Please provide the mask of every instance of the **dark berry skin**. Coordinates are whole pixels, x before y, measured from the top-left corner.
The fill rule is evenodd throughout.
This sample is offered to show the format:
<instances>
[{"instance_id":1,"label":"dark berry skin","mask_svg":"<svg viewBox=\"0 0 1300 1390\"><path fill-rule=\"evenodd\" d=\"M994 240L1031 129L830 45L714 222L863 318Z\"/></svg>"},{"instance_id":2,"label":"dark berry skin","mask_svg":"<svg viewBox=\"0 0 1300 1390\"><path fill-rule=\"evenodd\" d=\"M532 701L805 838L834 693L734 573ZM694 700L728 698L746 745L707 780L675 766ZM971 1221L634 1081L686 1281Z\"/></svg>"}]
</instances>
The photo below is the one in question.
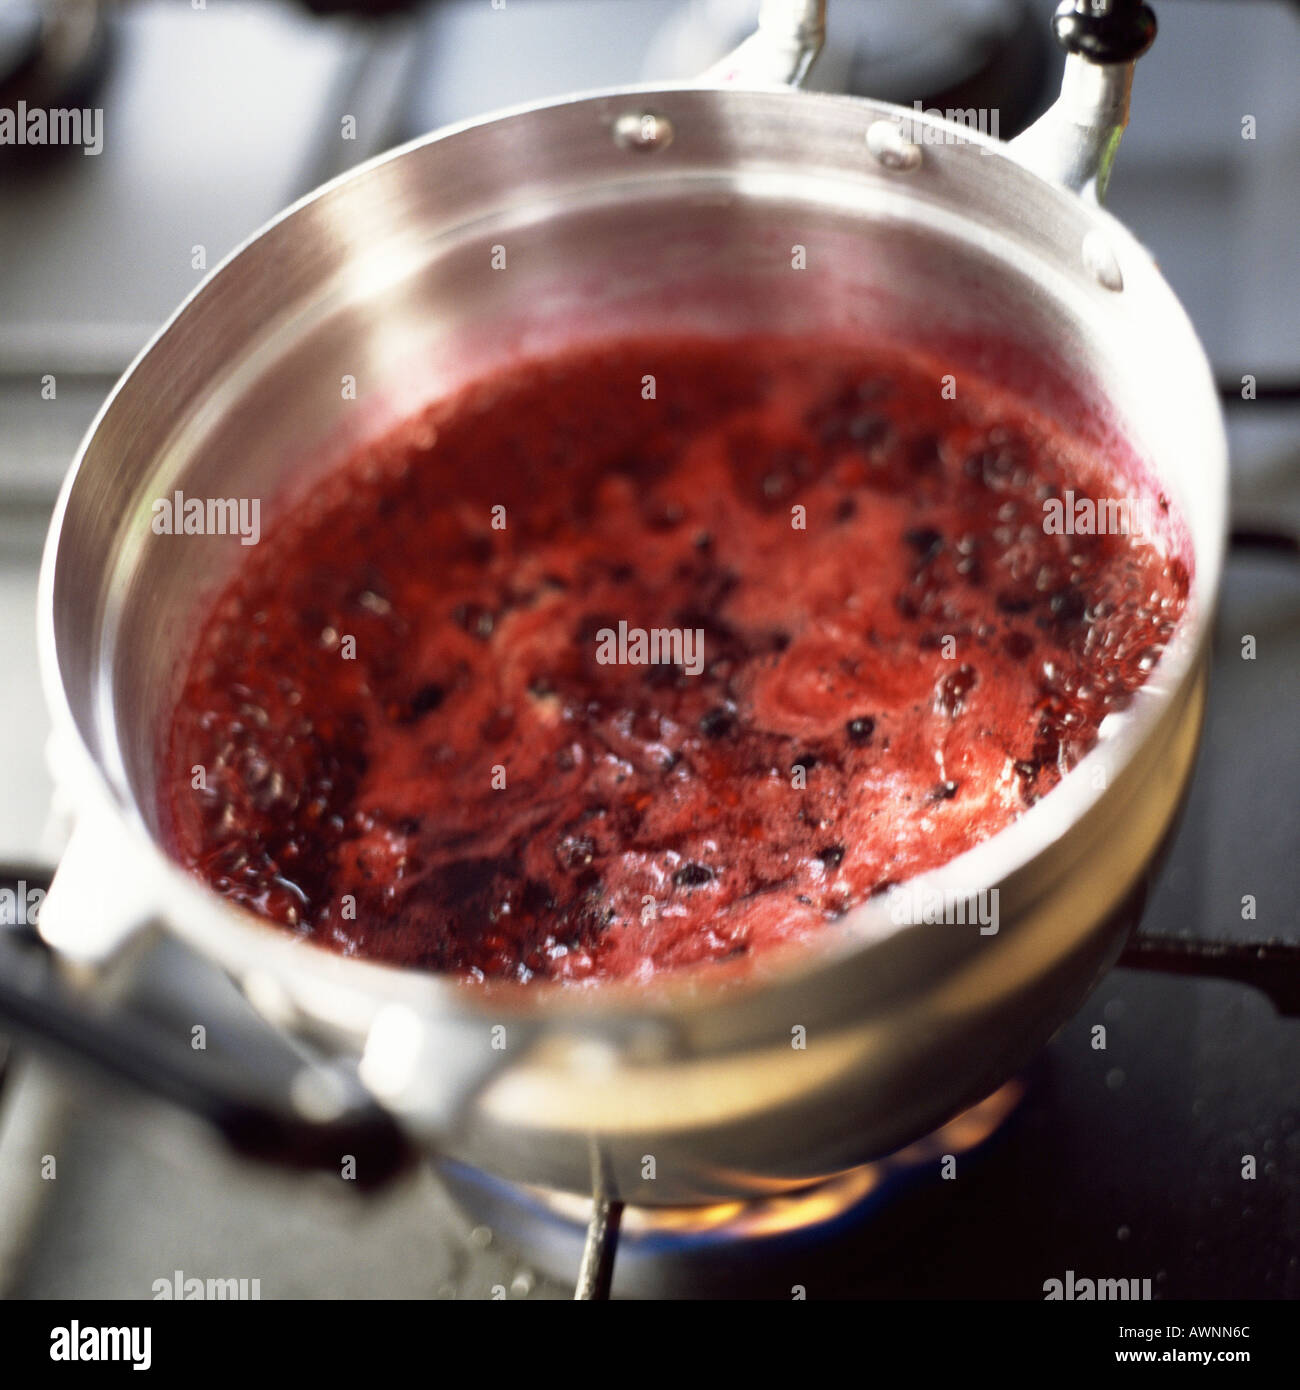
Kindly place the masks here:
<instances>
[{"instance_id":1,"label":"dark berry skin","mask_svg":"<svg viewBox=\"0 0 1300 1390\"><path fill-rule=\"evenodd\" d=\"M439 685L430 683L421 687L412 697L409 704L409 718L414 720L437 709L442 703L445 697L445 690Z\"/></svg>"},{"instance_id":2,"label":"dark berry skin","mask_svg":"<svg viewBox=\"0 0 1300 1390\"><path fill-rule=\"evenodd\" d=\"M858 716L848 722L846 726L846 732L849 742L856 747L863 747L870 743L873 737L875 729L875 720L869 716Z\"/></svg>"},{"instance_id":3,"label":"dark berry skin","mask_svg":"<svg viewBox=\"0 0 1300 1390\"><path fill-rule=\"evenodd\" d=\"M439 404L313 483L266 503L274 521L199 619L174 716L160 744L159 814L170 852L218 893L323 947L469 980L593 982L744 961L779 946L812 940L870 896L944 863L1022 814L1092 747L1101 720L1145 681L1181 616L1191 578L1183 561L1125 537L1049 536L1039 521L1042 497L1099 494L1101 459L978 378L964 377L961 401L938 401L933 384L951 364L858 343L756 337L738 345L683 338L612 343L510 368ZM698 663L683 650L659 663L600 659L601 632L621 627L699 634ZM654 401L639 396L647 372L658 382Z\"/></svg>"},{"instance_id":4,"label":"dark berry skin","mask_svg":"<svg viewBox=\"0 0 1300 1390\"><path fill-rule=\"evenodd\" d=\"M701 717L700 724L701 731L708 738L715 739L724 737L735 728L735 716L734 712L723 707L714 707Z\"/></svg>"},{"instance_id":5,"label":"dark berry skin","mask_svg":"<svg viewBox=\"0 0 1300 1390\"><path fill-rule=\"evenodd\" d=\"M689 889L701 887L713 880L714 872L706 866L695 863L688 863L674 873L673 880L676 886Z\"/></svg>"}]
</instances>

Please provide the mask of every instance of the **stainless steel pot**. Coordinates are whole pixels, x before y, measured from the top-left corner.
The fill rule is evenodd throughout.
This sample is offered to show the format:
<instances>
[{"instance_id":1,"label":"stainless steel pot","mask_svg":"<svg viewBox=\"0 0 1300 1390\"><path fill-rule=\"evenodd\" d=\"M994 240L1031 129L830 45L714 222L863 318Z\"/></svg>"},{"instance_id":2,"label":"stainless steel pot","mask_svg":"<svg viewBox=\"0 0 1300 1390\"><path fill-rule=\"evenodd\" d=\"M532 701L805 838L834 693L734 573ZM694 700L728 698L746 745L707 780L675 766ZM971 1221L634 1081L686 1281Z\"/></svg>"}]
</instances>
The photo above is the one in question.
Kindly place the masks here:
<instances>
[{"instance_id":1,"label":"stainless steel pot","mask_svg":"<svg viewBox=\"0 0 1300 1390\"><path fill-rule=\"evenodd\" d=\"M1191 325L1147 253L1097 202L1125 116L1133 56L1076 43L1060 103L1010 147L933 115L770 85L800 80L821 41L821 3L767 3L759 33L701 84L620 90L516 110L432 134L332 182L278 218L207 277L126 373L93 425L62 491L45 555L40 611L43 675L56 723L53 762L75 822L40 924L47 943L90 976L159 924L226 969L281 1032L350 1067L418 1143L509 1179L647 1203L690 1203L801 1184L897 1148L991 1090L1046 1041L1115 959L1183 794L1196 748L1225 526L1226 444L1209 368ZM820 948L762 963L747 981L723 985L705 973L655 989L470 988L306 946L220 899L171 864L156 843L155 754L198 603L240 557L232 538L153 536L150 502L166 495L272 498L286 478L320 466L491 364L629 330L743 333L755 329L882 336L943 352L954 374L993 373L1127 468L1153 473L1186 525L1180 541L1194 571L1188 617L1130 710L1109 721L1097 748L1021 819L926 882L1000 894L1000 930L893 923L886 899L862 905ZM792 270L793 246L806 247L807 270Z\"/></svg>"}]
</instances>

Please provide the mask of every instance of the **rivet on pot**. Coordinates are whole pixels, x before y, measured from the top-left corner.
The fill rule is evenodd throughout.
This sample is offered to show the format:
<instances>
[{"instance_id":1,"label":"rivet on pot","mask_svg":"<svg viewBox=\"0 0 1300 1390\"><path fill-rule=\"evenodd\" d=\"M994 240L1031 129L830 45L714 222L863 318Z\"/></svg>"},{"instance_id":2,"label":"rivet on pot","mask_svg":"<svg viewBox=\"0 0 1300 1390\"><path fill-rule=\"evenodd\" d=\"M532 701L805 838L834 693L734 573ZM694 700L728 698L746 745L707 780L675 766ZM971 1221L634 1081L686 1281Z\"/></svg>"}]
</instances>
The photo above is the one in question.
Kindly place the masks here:
<instances>
[{"instance_id":1,"label":"rivet on pot","mask_svg":"<svg viewBox=\"0 0 1300 1390\"><path fill-rule=\"evenodd\" d=\"M623 149L644 152L653 152L667 148L673 140L674 130L672 123L667 117L647 112L627 112L617 117L613 127L614 141Z\"/></svg>"},{"instance_id":2,"label":"rivet on pot","mask_svg":"<svg viewBox=\"0 0 1300 1390\"><path fill-rule=\"evenodd\" d=\"M869 151L877 161L890 170L901 172L912 171L920 166L922 158L921 148L906 137L900 126L889 120L880 120L873 123L866 132L866 142Z\"/></svg>"},{"instance_id":3,"label":"rivet on pot","mask_svg":"<svg viewBox=\"0 0 1300 1390\"><path fill-rule=\"evenodd\" d=\"M1122 291L1124 283L1122 272L1108 239L1099 230L1091 230L1085 235L1082 245L1082 256L1085 267L1099 284L1112 291Z\"/></svg>"}]
</instances>

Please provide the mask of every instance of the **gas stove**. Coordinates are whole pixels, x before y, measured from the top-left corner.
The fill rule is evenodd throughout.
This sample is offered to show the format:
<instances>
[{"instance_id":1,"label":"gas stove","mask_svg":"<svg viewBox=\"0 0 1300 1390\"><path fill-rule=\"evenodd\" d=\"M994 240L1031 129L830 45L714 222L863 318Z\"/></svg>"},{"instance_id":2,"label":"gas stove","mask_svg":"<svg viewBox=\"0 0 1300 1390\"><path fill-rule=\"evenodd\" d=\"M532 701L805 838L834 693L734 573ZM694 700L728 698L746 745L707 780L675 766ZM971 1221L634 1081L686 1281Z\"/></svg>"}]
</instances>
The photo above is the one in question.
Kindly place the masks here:
<instances>
[{"instance_id":1,"label":"gas stove","mask_svg":"<svg viewBox=\"0 0 1300 1390\"><path fill-rule=\"evenodd\" d=\"M1230 943L1299 935L1294 793L1300 766L1286 692L1300 666L1300 576L1289 540L1300 528L1294 305L1300 270L1294 237L1300 157L1300 25L1286 4L1171 0L1158 7L1162 36L1137 72L1132 119L1107 202L1155 252L1203 337L1228 399L1239 536L1223 591L1205 739L1187 809L1142 926L1165 947L1125 958L1025 1074L914 1148L801 1193L684 1211L593 1211L591 1201L511 1188L454 1165L426 1166L363 1202L330 1180L291 1176L232 1157L207 1131L157 1103L95 1086L18 1047L7 1053L0 1105L0 1290L12 1298L151 1299L192 1279L243 1279L259 1298L571 1299L576 1282L620 1296L1044 1299L1054 1280L1147 1280L1154 1299L1288 1299L1300 1296L1300 1025L1253 985L1155 972L1183 937ZM698 72L753 26L746 0L514 0L501 11L479 0L417 5L380 24L313 16L295 5L223 3L196 9L140 0L95 14L93 39L70 77L82 103L104 109L104 153L0 165L0 633L10 660L0 717L0 862L48 868L52 788L40 752L48 728L36 681L32 619L38 549L58 482L98 403L154 327L211 264L292 198L375 151L448 121L564 91ZM998 106L1007 137L1045 106L1059 81L1059 58L1042 42L1053 3L865 0L836 14L816 85L929 106ZM144 1010L209 1017L248 1008L225 978L163 944L137 987ZM31 26L14 25L0 53L30 56ZM1241 401L1242 375L1258 379L1258 400ZM1254 983L1286 984L1266 963Z\"/></svg>"}]
</instances>

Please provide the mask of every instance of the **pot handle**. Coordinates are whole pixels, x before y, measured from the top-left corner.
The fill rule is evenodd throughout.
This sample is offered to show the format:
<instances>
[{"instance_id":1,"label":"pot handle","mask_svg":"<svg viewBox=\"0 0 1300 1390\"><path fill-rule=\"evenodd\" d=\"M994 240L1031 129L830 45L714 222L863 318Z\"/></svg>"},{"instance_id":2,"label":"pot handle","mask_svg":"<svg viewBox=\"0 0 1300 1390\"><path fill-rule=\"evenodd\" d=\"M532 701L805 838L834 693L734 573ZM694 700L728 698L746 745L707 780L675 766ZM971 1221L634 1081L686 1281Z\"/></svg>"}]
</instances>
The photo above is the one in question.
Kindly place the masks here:
<instances>
[{"instance_id":1,"label":"pot handle","mask_svg":"<svg viewBox=\"0 0 1300 1390\"><path fill-rule=\"evenodd\" d=\"M825 38L826 0L762 0L757 30L728 55L705 71L699 79L701 83L759 87L766 86L801 86L821 50Z\"/></svg>"},{"instance_id":2,"label":"pot handle","mask_svg":"<svg viewBox=\"0 0 1300 1390\"><path fill-rule=\"evenodd\" d=\"M18 915L19 924L0 927L0 1034L31 1044L56 1058L167 1101L210 1123L238 1153L290 1167L339 1173L350 1155L355 1191L379 1187L414 1161L414 1150L393 1116L380 1106L351 1069L309 1060L258 1019L229 1048L193 1050L186 1025L167 1025L128 1006L105 1004L70 981L76 972ZM47 870L7 868L0 870L0 884L28 909L41 908L50 883Z\"/></svg>"},{"instance_id":3,"label":"pot handle","mask_svg":"<svg viewBox=\"0 0 1300 1390\"><path fill-rule=\"evenodd\" d=\"M1055 103L1025 131L1008 143L1008 150L1017 161L1040 176L1062 184L1097 205L1104 198L1120 139L1127 123L1133 74L1137 59L1150 47L1156 36L1156 16L1143 0L1062 0L1052 23L1057 40L1067 55L1060 94Z\"/></svg>"}]
</instances>

